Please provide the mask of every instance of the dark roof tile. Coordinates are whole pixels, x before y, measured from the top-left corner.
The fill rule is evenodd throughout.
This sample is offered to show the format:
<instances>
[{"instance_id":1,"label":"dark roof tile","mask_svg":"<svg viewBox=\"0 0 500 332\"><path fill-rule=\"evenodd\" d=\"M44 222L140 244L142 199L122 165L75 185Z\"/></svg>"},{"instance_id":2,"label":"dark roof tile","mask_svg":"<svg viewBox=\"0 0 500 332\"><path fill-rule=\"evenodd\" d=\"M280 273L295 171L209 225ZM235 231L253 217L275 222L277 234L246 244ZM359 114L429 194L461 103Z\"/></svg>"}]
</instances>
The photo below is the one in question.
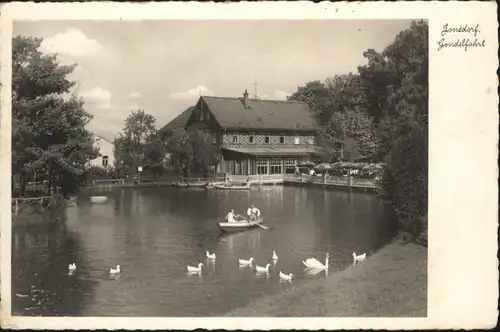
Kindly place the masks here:
<instances>
[{"instance_id":1,"label":"dark roof tile","mask_svg":"<svg viewBox=\"0 0 500 332\"><path fill-rule=\"evenodd\" d=\"M186 124L195 108L194 106L191 106L172 120L159 130L161 133L165 133L170 132L176 129L185 127Z\"/></svg>"},{"instance_id":2,"label":"dark roof tile","mask_svg":"<svg viewBox=\"0 0 500 332\"><path fill-rule=\"evenodd\" d=\"M229 129L256 129L281 130L314 131L318 129L318 124L315 117L306 103L294 101L285 101L250 99L248 101L248 107L244 106L242 98L215 97L203 96L201 98L206 104L214 116L221 127Z\"/></svg>"}]
</instances>

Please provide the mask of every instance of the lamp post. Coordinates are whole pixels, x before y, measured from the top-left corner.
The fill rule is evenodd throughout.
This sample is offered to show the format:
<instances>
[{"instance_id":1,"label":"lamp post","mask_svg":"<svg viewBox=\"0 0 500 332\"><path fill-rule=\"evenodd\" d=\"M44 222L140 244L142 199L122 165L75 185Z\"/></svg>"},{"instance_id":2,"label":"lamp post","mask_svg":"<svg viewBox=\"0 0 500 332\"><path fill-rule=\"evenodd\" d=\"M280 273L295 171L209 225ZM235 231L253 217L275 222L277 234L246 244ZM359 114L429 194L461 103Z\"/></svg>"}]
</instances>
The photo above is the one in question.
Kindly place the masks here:
<instances>
[{"instance_id":1,"label":"lamp post","mask_svg":"<svg viewBox=\"0 0 500 332\"><path fill-rule=\"evenodd\" d=\"M140 184L140 175L143 170L142 166L138 166L137 168L138 172L138 184Z\"/></svg>"}]
</instances>

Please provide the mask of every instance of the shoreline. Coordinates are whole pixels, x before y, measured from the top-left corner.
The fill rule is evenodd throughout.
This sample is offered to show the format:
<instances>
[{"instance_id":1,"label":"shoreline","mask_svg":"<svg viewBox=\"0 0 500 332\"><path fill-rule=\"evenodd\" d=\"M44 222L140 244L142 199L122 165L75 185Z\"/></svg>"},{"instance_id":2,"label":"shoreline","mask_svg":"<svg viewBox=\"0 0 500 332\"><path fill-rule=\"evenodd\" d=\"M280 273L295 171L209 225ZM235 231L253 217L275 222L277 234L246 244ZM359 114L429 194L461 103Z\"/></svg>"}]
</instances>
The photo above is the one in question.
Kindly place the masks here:
<instances>
[{"instance_id":1,"label":"shoreline","mask_svg":"<svg viewBox=\"0 0 500 332\"><path fill-rule=\"evenodd\" d=\"M367 257L365 261L321 279L307 281L299 286L294 286L283 292L257 299L244 307L235 309L225 314L226 317L398 317L427 317L427 248L414 243L402 244L395 240L372 255Z\"/></svg>"}]
</instances>

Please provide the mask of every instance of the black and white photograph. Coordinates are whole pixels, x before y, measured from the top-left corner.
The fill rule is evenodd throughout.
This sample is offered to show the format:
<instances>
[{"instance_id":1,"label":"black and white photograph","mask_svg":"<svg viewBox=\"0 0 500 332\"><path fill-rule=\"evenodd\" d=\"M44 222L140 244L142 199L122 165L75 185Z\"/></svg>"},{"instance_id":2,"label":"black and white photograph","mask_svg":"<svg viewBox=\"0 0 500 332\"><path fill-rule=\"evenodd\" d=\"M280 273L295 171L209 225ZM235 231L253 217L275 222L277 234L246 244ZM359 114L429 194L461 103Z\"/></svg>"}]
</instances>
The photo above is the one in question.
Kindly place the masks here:
<instances>
[{"instance_id":1,"label":"black and white photograph","mask_svg":"<svg viewBox=\"0 0 500 332\"><path fill-rule=\"evenodd\" d=\"M429 217L430 137L430 51L438 46L430 36L431 21L424 15L411 18L270 19L69 19L13 20L10 39L9 110L2 105L2 131L10 125L10 186L2 182L2 199L10 200L10 315L22 317L272 317L428 318L429 314L429 290L430 228L440 220ZM434 38L461 31L435 27ZM470 41L467 52L480 52L481 41ZM480 34L479 25L469 24L472 34ZM465 52L449 48L438 52ZM447 167L460 167L452 159ZM10 189L10 198L5 198L4 188Z\"/></svg>"}]
</instances>

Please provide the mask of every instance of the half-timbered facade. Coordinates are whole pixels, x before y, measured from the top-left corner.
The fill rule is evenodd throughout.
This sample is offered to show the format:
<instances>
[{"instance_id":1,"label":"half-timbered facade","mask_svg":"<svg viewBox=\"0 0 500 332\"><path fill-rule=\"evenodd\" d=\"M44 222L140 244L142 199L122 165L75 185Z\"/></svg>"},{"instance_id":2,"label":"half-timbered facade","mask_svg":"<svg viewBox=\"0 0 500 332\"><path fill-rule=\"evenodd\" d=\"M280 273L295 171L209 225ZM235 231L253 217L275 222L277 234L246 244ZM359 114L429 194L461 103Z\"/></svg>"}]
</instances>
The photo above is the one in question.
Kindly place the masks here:
<instances>
[{"instance_id":1,"label":"half-timbered facade","mask_svg":"<svg viewBox=\"0 0 500 332\"><path fill-rule=\"evenodd\" d=\"M301 161L308 160L314 149L317 127L317 123L307 104L302 102L249 99L246 90L242 98L230 98L201 96L194 108L185 126L196 125L200 128L211 132L216 138L214 144L220 144L222 152L222 157L217 167L217 172L238 175L279 174L293 172L296 164Z\"/></svg>"}]
</instances>

